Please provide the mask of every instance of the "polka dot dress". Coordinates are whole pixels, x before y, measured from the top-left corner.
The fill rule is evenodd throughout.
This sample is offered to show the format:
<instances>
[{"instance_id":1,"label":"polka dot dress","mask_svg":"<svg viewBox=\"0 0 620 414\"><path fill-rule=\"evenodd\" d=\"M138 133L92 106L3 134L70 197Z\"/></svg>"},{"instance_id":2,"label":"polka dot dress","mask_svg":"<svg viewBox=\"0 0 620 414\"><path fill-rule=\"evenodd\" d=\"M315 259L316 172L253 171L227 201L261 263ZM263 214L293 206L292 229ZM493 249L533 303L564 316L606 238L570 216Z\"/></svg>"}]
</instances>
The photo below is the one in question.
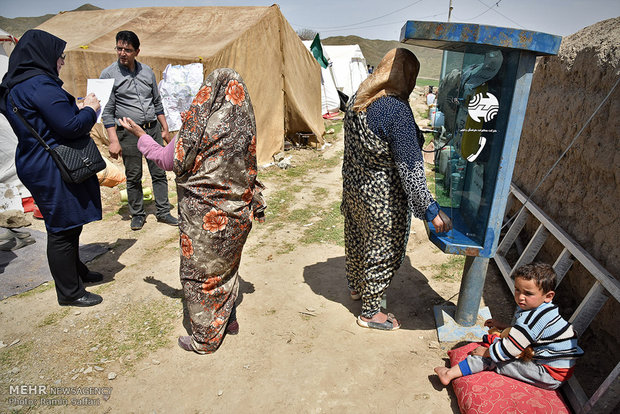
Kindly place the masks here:
<instances>
[{"instance_id":1,"label":"polka dot dress","mask_svg":"<svg viewBox=\"0 0 620 414\"><path fill-rule=\"evenodd\" d=\"M354 112L351 107L357 97L353 96L348 103L344 121L345 145L342 173L343 177L343 198L341 208L345 223L346 274L349 289L360 292L362 296L362 316L370 318L380 311L381 298L403 260L409 233L411 213L417 218L424 218L429 208L434 202L426 186L422 157L417 139L418 129L408 105L392 97L381 98L371 104L366 112Z\"/></svg>"}]
</instances>

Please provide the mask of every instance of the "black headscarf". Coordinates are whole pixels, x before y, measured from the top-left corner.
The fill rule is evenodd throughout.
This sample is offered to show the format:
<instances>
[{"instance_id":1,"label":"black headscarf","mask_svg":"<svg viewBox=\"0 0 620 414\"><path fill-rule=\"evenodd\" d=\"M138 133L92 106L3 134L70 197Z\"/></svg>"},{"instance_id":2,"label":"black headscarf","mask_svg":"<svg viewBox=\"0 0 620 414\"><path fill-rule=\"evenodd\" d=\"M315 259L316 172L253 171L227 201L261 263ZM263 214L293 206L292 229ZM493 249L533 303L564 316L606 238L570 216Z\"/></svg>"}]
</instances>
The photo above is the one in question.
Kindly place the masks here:
<instances>
[{"instance_id":1,"label":"black headscarf","mask_svg":"<svg viewBox=\"0 0 620 414\"><path fill-rule=\"evenodd\" d=\"M66 45L65 41L47 32L34 29L25 32L16 45L10 56L8 70L4 77L0 86L0 112L6 114L6 97L10 89L17 84L37 75L43 74L49 76L60 85L63 83L58 76L57 65L58 58L62 55Z\"/></svg>"}]
</instances>

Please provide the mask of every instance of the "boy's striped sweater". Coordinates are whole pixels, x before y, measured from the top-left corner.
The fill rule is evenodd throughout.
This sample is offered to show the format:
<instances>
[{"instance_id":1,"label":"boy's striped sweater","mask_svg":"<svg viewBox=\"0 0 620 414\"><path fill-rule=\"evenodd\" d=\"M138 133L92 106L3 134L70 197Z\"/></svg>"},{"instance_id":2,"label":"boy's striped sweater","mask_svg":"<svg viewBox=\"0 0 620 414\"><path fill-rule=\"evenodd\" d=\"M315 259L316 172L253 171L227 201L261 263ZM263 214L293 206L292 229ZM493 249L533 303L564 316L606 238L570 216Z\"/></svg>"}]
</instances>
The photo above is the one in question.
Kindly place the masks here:
<instances>
[{"instance_id":1,"label":"boy's striped sweater","mask_svg":"<svg viewBox=\"0 0 620 414\"><path fill-rule=\"evenodd\" d=\"M535 309L517 312L515 325L511 328L509 336L497 341L489 347L490 357L496 362L502 362L514 359L527 347L531 345L534 351L533 363L544 366L553 377L562 381L568 379L572 373L576 359L583 355L583 351L577 344L577 335L572 326L559 314L558 307L551 303L544 303Z\"/></svg>"}]
</instances>

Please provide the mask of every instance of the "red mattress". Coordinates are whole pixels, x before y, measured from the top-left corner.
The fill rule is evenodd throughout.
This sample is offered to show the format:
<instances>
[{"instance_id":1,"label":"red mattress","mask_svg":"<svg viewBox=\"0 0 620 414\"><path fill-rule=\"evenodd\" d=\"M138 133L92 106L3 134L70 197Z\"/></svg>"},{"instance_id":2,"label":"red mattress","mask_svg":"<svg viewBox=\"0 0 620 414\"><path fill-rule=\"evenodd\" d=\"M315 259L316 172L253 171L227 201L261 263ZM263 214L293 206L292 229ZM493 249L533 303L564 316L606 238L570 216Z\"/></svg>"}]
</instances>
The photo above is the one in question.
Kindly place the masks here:
<instances>
[{"instance_id":1,"label":"red mattress","mask_svg":"<svg viewBox=\"0 0 620 414\"><path fill-rule=\"evenodd\" d=\"M473 414L518 413L555 414L563 413L567 414L571 412L558 391L545 390L508 377L503 376L491 371L486 371L479 373L459 378L451 382L456 395L461 413ZM472 343L447 352L452 366L456 365L467 357L467 353L478 346L478 343Z\"/></svg>"}]
</instances>

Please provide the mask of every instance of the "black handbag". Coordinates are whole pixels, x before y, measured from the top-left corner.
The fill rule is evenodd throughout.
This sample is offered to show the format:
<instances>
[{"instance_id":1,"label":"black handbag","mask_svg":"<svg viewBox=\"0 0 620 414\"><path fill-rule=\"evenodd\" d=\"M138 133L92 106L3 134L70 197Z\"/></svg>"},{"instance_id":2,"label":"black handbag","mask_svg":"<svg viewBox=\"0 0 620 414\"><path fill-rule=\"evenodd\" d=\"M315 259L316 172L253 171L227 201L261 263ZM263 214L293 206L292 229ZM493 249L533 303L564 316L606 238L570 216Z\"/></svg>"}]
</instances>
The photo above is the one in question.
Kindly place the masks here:
<instances>
[{"instance_id":1,"label":"black handbag","mask_svg":"<svg viewBox=\"0 0 620 414\"><path fill-rule=\"evenodd\" d=\"M106 168L106 164L96 145L90 136L85 139L72 141L70 146L60 144L53 149L45 142L28 122L23 117L16 105L13 102L13 111L21 120L30 131L39 141L55 162L60 171L62 179L67 183L79 184L83 182L100 171Z\"/></svg>"}]
</instances>

